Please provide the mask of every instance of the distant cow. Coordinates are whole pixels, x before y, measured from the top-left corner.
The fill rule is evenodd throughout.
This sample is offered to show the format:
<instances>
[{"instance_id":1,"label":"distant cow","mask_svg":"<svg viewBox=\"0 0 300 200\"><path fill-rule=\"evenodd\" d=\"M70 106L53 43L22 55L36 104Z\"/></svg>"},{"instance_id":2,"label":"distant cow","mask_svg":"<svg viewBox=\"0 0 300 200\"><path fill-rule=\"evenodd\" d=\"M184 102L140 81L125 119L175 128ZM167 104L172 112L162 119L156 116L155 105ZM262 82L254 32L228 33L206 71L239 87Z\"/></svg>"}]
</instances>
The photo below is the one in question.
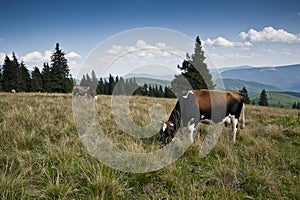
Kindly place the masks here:
<instances>
[{"instance_id":1,"label":"distant cow","mask_svg":"<svg viewBox=\"0 0 300 200\"><path fill-rule=\"evenodd\" d=\"M90 87L82 86L74 86L73 89L73 95L76 96L86 96L94 98L95 96L95 91L93 91Z\"/></svg>"},{"instance_id":2,"label":"distant cow","mask_svg":"<svg viewBox=\"0 0 300 200\"><path fill-rule=\"evenodd\" d=\"M11 93L16 93L16 91L17 90L13 89L12 88Z\"/></svg>"},{"instance_id":3,"label":"distant cow","mask_svg":"<svg viewBox=\"0 0 300 200\"><path fill-rule=\"evenodd\" d=\"M167 122L164 122L160 131L160 141L163 146L170 142L174 138L175 134L180 127L181 126L188 127L190 134L191 141L193 142L193 133L196 129L197 123L202 122L208 124L220 123L224 123L225 125L232 124L232 130L233 142L235 142L237 129L238 125L238 120L241 114L241 128L245 128L244 107L244 99L239 92L223 92L208 90L190 90L184 95L179 98Z\"/></svg>"}]
</instances>

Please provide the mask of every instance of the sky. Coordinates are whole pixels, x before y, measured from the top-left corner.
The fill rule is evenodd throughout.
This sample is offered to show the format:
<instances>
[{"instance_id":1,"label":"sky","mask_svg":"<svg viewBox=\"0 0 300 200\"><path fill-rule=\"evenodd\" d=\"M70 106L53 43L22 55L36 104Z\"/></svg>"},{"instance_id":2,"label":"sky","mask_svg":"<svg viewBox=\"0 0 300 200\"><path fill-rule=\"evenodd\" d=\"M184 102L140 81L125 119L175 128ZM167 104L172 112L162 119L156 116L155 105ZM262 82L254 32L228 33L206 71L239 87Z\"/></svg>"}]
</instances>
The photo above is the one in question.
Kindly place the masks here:
<instances>
[{"instance_id":1,"label":"sky","mask_svg":"<svg viewBox=\"0 0 300 200\"><path fill-rule=\"evenodd\" d=\"M194 48L188 49L171 44L174 40L168 41L159 35L151 32L150 37L131 32L135 37L126 34L128 30L139 29L146 27L153 27L184 35L176 41L185 42L184 36L189 37L192 42L199 35L206 55L216 68L248 65L253 66L274 66L300 63L300 0L276 0L266 1L260 0L242 1L218 1L214 0L200 1L181 1L177 0L169 1L157 0L145 1L139 0L131 1L91 1L53 0L49 1L31 0L0 0L0 65L2 64L6 55L10 56L14 51L19 60L24 62L28 69L32 69L35 65L41 69L44 62L50 62L50 57L57 41L65 53L73 76L77 74L97 48L103 48L103 43L107 45L101 55L106 58L112 55L134 51L134 57L126 55L132 61L138 58L146 63L151 57L160 54L159 48L164 48L171 52L178 52L183 58L186 50L191 54ZM169 65L175 68L181 61L173 56L167 55L168 59L164 65ZM118 73L114 66L120 70L121 65L126 68L123 62L120 66L111 65L106 72ZM139 52L137 48L148 48L147 52ZM123 43L114 43L118 38L123 37ZM124 74L126 69L122 69L120 73ZM151 37L158 38L156 42ZM151 60L147 67L151 67ZM132 40L126 40L128 36ZM133 70L127 69L127 73Z\"/></svg>"}]
</instances>

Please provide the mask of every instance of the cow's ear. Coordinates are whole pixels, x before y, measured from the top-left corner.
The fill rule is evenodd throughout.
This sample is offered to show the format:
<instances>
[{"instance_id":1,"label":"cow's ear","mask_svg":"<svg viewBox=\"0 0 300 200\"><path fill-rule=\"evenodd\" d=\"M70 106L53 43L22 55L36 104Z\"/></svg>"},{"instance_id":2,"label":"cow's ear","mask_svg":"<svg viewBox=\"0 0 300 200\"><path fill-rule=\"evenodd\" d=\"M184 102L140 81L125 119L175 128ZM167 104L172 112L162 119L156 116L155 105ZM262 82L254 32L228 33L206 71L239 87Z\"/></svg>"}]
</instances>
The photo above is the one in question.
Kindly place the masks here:
<instances>
[{"instance_id":1,"label":"cow's ear","mask_svg":"<svg viewBox=\"0 0 300 200\"><path fill-rule=\"evenodd\" d=\"M164 122L163 125L162 129L164 133L164 131L165 131L167 127L167 123Z\"/></svg>"}]
</instances>

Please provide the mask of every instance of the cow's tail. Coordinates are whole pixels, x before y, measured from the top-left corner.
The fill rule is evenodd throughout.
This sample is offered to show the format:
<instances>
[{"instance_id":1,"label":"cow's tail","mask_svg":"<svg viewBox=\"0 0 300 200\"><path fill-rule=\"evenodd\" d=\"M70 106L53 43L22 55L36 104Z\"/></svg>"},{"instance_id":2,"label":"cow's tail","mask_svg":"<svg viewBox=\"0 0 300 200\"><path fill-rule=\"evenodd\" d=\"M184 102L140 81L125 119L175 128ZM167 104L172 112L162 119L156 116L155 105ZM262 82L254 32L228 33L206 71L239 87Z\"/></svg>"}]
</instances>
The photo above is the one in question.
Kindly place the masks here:
<instances>
[{"instance_id":1,"label":"cow's tail","mask_svg":"<svg viewBox=\"0 0 300 200\"><path fill-rule=\"evenodd\" d=\"M240 121L241 125L240 128L243 129L245 128L245 105L244 102L242 108L241 112Z\"/></svg>"}]
</instances>

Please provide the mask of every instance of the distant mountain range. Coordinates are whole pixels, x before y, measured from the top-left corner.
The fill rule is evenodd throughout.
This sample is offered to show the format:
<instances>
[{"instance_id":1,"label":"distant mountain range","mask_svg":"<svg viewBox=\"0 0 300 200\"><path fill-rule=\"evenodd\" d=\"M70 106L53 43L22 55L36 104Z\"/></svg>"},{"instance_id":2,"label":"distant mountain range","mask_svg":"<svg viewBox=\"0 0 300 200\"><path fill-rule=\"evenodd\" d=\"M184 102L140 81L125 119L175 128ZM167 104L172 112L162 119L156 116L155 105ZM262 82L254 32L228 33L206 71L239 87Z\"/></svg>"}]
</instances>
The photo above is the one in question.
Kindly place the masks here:
<instances>
[{"instance_id":1,"label":"distant mountain range","mask_svg":"<svg viewBox=\"0 0 300 200\"><path fill-rule=\"evenodd\" d=\"M223 81L224 86L226 90L233 90L237 91L242 89L244 86L248 90L248 94L251 99L255 101L263 89L267 91L269 95L270 105L274 106L278 106L291 107L292 102L300 101L300 64L296 64L294 65L281 66L271 67L264 67L242 66L224 68L211 70L213 77L222 77L222 79L218 78L214 80L217 84L217 81ZM150 85L157 85L170 86L171 80L174 80L174 75L164 75L164 76L144 74L129 74L123 78L131 78L135 77L136 80L139 85L147 84Z\"/></svg>"},{"instance_id":2,"label":"distant mountain range","mask_svg":"<svg viewBox=\"0 0 300 200\"><path fill-rule=\"evenodd\" d=\"M274 86L284 91L289 91L300 92L300 64L296 64L294 65L283 66L271 67L257 67L237 68L229 69L222 71L221 75L223 79L237 79L245 81L250 81Z\"/></svg>"}]
</instances>

